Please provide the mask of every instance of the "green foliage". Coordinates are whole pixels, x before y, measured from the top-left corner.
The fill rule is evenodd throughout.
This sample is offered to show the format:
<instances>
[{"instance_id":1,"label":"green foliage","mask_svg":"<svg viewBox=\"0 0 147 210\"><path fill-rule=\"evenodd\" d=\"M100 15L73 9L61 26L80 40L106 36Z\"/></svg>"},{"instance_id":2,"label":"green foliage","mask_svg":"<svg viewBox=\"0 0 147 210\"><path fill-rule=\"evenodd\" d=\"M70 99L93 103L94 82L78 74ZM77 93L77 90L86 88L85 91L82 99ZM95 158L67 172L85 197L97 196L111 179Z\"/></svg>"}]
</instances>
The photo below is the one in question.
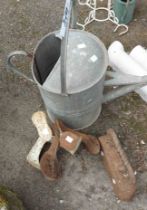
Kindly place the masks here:
<instances>
[{"instance_id":1,"label":"green foliage","mask_svg":"<svg viewBox=\"0 0 147 210\"><path fill-rule=\"evenodd\" d=\"M24 210L23 204L22 203L18 198L16 194L7 188L3 186L0 186L0 210L2 209L5 210Z\"/></svg>"}]
</instances>

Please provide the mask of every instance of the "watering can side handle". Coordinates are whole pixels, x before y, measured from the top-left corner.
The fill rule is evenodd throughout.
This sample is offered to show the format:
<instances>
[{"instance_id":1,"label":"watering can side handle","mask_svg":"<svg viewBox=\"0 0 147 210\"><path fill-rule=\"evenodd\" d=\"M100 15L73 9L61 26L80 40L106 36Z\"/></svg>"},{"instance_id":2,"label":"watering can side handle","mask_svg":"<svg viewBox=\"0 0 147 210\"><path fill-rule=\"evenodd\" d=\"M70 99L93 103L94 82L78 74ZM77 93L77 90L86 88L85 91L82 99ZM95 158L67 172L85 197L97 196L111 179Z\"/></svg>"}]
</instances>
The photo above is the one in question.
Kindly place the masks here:
<instances>
[{"instance_id":1,"label":"watering can side handle","mask_svg":"<svg viewBox=\"0 0 147 210\"><path fill-rule=\"evenodd\" d=\"M7 57L7 69L8 71L12 71L13 73L18 75L19 76L23 77L23 78L27 79L27 80L32 82L35 83L33 79L30 78L21 72L20 71L13 63L12 60L12 58L18 55L21 55L31 58L33 57L32 54L29 53L24 51L14 51L10 53Z\"/></svg>"}]
</instances>

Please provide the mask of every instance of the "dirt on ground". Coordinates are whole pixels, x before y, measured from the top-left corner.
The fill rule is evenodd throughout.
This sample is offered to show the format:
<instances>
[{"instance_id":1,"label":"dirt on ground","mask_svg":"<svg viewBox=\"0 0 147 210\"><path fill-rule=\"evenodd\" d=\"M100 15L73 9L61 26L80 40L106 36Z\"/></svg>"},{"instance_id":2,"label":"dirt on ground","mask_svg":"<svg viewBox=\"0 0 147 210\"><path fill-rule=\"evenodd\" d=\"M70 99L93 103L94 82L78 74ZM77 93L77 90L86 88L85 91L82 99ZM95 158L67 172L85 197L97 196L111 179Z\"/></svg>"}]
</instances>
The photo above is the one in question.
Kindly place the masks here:
<instances>
[{"instance_id":1,"label":"dirt on ground","mask_svg":"<svg viewBox=\"0 0 147 210\"><path fill-rule=\"evenodd\" d=\"M38 135L31 121L31 117L34 112L40 110L44 110L43 103L36 85L32 84L24 79L6 72L6 57L11 51L18 50L25 50L32 53L38 41L46 34L55 30L59 29L61 21L64 5L64 1L58 0L40 0L42 1L30 0L26 1L22 0L1 0L0 13L0 111L0 185L4 185L9 187L17 193L22 200L27 210L91 210L107 210L111 209L116 210L147 210L147 112L147 104L135 93L131 93L109 103L103 105L101 114L97 121L91 126L83 131L98 136L105 133L107 128L113 128L117 134L121 142L123 148L126 152L136 174L137 182L137 191L134 198L131 202L120 202L115 196L108 175L103 166L100 156L93 156L88 154L84 147L80 147L79 151L73 156L66 152L62 152L61 157L63 168L63 176L58 182L50 182L44 178L40 172L30 166L26 161L26 156L37 139ZM125 47L125 51L129 51L138 44L147 47L147 0L142 0L138 3L133 20L129 25L129 32L120 38L117 33L113 33L114 26L111 22L100 23L96 22L89 25L86 30L93 33L101 39L107 47L115 40L120 40ZM30 76L30 61L22 59L17 65L22 68L24 73ZM80 11L79 20L81 21L86 17L88 9L85 7L80 7ZM106 1L98 1L98 5L106 5Z\"/></svg>"}]
</instances>

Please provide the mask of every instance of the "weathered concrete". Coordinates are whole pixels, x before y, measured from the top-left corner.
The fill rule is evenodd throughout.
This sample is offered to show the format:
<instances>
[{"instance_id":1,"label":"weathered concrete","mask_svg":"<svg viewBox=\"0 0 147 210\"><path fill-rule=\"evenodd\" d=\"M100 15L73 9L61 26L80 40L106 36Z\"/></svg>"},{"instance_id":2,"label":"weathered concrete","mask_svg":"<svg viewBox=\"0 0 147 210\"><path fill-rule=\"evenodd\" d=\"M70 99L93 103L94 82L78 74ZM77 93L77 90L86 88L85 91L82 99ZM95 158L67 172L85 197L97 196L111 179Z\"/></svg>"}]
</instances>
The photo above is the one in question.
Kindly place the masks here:
<instances>
[{"instance_id":1,"label":"weathered concrete","mask_svg":"<svg viewBox=\"0 0 147 210\"><path fill-rule=\"evenodd\" d=\"M37 133L31 121L31 117L34 112L40 109L44 109L42 103L39 93L35 86L24 80L6 73L5 62L6 55L10 52L17 49L23 49L31 52L39 39L48 32L58 29L60 26L64 2L60 0L41 0L43 1L30 0L26 1L22 0L5 0L0 3L0 65L0 162L0 184L8 186L12 189L17 192L21 199L22 199L27 210L78 210L107 210L111 209L116 210L147 210L147 134L146 130L147 120L147 105L135 94L130 94L103 106L103 110L100 117L95 124L84 131L99 135L104 133L106 128L113 127L119 136L123 146L127 153L134 169L137 171L137 192L133 201L129 203L120 202L115 198L110 181L104 169L99 156L90 156L82 147L75 157L62 151L61 158L63 165L63 177L57 182L51 183L44 179L40 173L27 164L25 159L30 149L37 139ZM147 47L147 15L146 11L147 5L147 0L142 0L136 11L134 22L130 23L130 29L128 33L121 38L112 32L113 24L109 23L95 23L89 26L87 29L97 35L107 46L114 40L121 40L127 50L131 50L135 45L140 44ZM24 63L19 65L24 68L24 72L29 73L29 66ZM86 14L86 7L81 12L81 20ZM146 144L141 144L142 139Z\"/></svg>"}]
</instances>

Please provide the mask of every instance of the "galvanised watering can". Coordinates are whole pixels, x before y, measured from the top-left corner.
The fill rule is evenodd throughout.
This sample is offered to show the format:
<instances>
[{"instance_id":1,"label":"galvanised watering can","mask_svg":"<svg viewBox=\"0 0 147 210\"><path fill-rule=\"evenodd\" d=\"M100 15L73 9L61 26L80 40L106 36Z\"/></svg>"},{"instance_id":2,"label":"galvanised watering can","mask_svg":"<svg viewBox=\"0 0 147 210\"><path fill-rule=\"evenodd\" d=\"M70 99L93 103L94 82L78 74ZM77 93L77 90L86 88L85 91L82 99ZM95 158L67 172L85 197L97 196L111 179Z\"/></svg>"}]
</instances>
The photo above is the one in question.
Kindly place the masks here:
<instances>
[{"instance_id":1,"label":"galvanised watering can","mask_svg":"<svg viewBox=\"0 0 147 210\"><path fill-rule=\"evenodd\" d=\"M31 79L26 76L17 69L12 62L13 56L20 55L29 56L29 54L23 51L16 51L9 54L7 61L7 65L9 70L36 83L39 89L48 113L49 118L53 121L56 119L60 119L74 129L82 129L91 125L98 117L101 111L102 103L109 101L132 91L147 84L147 77L137 77L135 76L122 74L117 72L107 71L107 68L109 64L107 51L103 43L93 34L83 31L75 29L69 29L70 15L72 10L75 15L75 1L67 0L61 28L61 30L50 33L45 36L40 40L35 49L34 52L31 66L33 79ZM122 87L110 92L105 95L103 94L104 86L114 86L123 85ZM105 80L107 74L109 79ZM75 16L73 20L76 20Z\"/></svg>"}]
</instances>

